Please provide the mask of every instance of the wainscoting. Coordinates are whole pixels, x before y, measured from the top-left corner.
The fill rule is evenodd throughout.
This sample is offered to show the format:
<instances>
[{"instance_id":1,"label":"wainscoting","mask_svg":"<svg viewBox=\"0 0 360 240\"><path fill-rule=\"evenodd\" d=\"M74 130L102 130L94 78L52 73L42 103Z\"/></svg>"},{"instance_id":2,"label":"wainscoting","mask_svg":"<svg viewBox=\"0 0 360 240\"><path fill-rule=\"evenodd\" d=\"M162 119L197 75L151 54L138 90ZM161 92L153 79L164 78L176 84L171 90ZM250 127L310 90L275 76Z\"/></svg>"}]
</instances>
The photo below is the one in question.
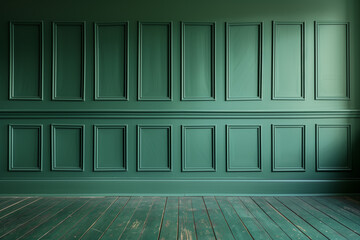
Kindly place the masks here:
<instances>
[{"instance_id":1,"label":"wainscoting","mask_svg":"<svg viewBox=\"0 0 360 240\"><path fill-rule=\"evenodd\" d=\"M360 74L359 63L360 49L357 43L360 36L359 2L355 0L341 1L310 0L287 2L280 0L234 1L155 1L151 5L146 1L93 1L79 2L55 1L51 4L38 1L6 1L0 20L0 113L0 194L91 194L120 195L153 194L225 195L240 194L320 194L357 192L360 185L359 139L360 133Z\"/></svg>"}]
</instances>

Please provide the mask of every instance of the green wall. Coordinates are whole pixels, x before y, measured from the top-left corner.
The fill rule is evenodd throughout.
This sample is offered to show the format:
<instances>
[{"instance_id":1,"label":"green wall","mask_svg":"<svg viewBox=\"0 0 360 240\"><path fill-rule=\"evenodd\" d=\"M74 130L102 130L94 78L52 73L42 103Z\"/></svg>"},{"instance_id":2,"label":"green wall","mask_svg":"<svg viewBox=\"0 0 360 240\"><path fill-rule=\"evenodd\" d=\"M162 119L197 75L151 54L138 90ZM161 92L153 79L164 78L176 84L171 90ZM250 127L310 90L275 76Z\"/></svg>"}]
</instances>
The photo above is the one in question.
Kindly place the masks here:
<instances>
[{"instance_id":1,"label":"green wall","mask_svg":"<svg viewBox=\"0 0 360 240\"><path fill-rule=\"evenodd\" d=\"M167 1L123 0L41 1L7 0L2 3L0 14L0 194L270 194L321 194L357 192L360 184L360 166L358 149L360 133L360 71L359 67L360 2L356 0L283 0Z\"/></svg>"}]
</instances>

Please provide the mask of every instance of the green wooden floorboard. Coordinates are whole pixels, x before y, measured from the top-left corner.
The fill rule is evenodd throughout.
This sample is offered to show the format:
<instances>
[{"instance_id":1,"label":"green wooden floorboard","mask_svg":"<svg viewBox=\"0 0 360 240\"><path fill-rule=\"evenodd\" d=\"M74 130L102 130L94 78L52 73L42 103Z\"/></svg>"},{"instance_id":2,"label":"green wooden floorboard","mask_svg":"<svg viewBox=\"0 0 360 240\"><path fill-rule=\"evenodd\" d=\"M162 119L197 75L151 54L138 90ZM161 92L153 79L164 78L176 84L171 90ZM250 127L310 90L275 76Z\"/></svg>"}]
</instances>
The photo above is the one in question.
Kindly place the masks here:
<instances>
[{"instance_id":1,"label":"green wooden floorboard","mask_svg":"<svg viewBox=\"0 0 360 240\"><path fill-rule=\"evenodd\" d=\"M7 235L3 236L0 237L1 239L6 240L17 239L38 226L47 221L65 208L74 202L74 200L65 200L67 201L62 200L64 201L59 201L58 203L51 207L47 209L43 212L36 216L35 216L27 222L22 225L19 226L11 232L7 233Z\"/></svg>"},{"instance_id":2,"label":"green wooden floorboard","mask_svg":"<svg viewBox=\"0 0 360 240\"><path fill-rule=\"evenodd\" d=\"M288 197L278 197L277 199L282 202L290 209L295 212L303 219L313 226L317 229L327 237L331 239L338 240L344 240L347 238L345 238L333 229L327 225L328 224L324 222L319 219L310 212L302 208L296 204Z\"/></svg>"},{"instance_id":3,"label":"green wooden floorboard","mask_svg":"<svg viewBox=\"0 0 360 240\"><path fill-rule=\"evenodd\" d=\"M95 223L97 219L101 217L101 215L105 213L111 205L115 202L117 198L115 197L107 197L105 198L100 200L100 202L97 206L92 209L90 209L88 213L81 219L68 231L63 235L61 239L78 239L83 235L84 235L89 228Z\"/></svg>"},{"instance_id":4,"label":"green wooden floorboard","mask_svg":"<svg viewBox=\"0 0 360 240\"><path fill-rule=\"evenodd\" d=\"M279 239L286 240L290 239L274 221L265 213L259 207L250 197L240 197L240 199L244 204L247 208L258 221L264 228L273 239Z\"/></svg>"},{"instance_id":5,"label":"green wooden floorboard","mask_svg":"<svg viewBox=\"0 0 360 240\"><path fill-rule=\"evenodd\" d=\"M305 221L299 216L282 203L273 197L265 197L264 199L273 207L296 226L304 233L310 238L313 239L326 240L327 238L320 232L312 226L307 222Z\"/></svg>"},{"instance_id":6,"label":"green wooden floorboard","mask_svg":"<svg viewBox=\"0 0 360 240\"><path fill-rule=\"evenodd\" d=\"M138 239L141 235L142 230L144 225L153 206L157 198L155 197L144 197L141 202L137 209L135 211L132 217L128 223L125 229L120 238L120 239L127 240Z\"/></svg>"},{"instance_id":7,"label":"green wooden floorboard","mask_svg":"<svg viewBox=\"0 0 360 240\"><path fill-rule=\"evenodd\" d=\"M3 201L0 202L0 212L5 209L11 207L11 206L16 204L20 202L25 200L27 198L3 198Z\"/></svg>"},{"instance_id":8,"label":"green wooden floorboard","mask_svg":"<svg viewBox=\"0 0 360 240\"><path fill-rule=\"evenodd\" d=\"M179 209L179 198L177 197L168 197L167 200L162 225L160 232L160 240L175 239L179 238L178 237Z\"/></svg>"},{"instance_id":9,"label":"green wooden floorboard","mask_svg":"<svg viewBox=\"0 0 360 240\"><path fill-rule=\"evenodd\" d=\"M295 225L287 219L278 211L269 204L266 200L261 197L253 197L252 199L274 222L276 222L279 227L292 239L300 239L307 240L308 238L307 236L298 229L296 225Z\"/></svg>"},{"instance_id":10,"label":"green wooden floorboard","mask_svg":"<svg viewBox=\"0 0 360 240\"><path fill-rule=\"evenodd\" d=\"M103 235L101 239L105 240L106 239L110 240L115 239L119 239L119 238L123 232L133 215L136 210L141 202L143 198L139 197L132 197L124 208L121 212L111 224Z\"/></svg>"},{"instance_id":11,"label":"green wooden floorboard","mask_svg":"<svg viewBox=\"0 0 360 240\"><path fill-rule=\"evenodd\" d=\"M54 216L47 221L40 224L38 226L31 230L25 233L20 239L28 239L26 240L34 239L38 239L43 236L48 232L55 228L68 218L70 217L83 207L89 200L87 199L76 199L72 204L67 207L66 207Z\"/></svg>"},{"instance_id":12,"label":"green wooden floorboard","mask_svg":"<svg viewBox=\"0 0 360 240\"><path fill-rule=\"evenodd\" d=\"M179 231L178 238L182 240L191 240L196 239L196 233L194 219L191 203L191 198L189 197L180 197L179 200Z\"/></svg>"},{"instance_id":13,"label":"green wooden floorboard","mask_svg":"<svg viewBox=\"0 0 360 240\"><path fill-rule=\"evenodd\" d=\"M116 201L116 202L112 204L102 216L98 219L94 225L90 227L86 233L80 238L82 239L98 239L104 234L107 229L120 213L128 202L130 198L128 197L119 197Z\"/></svg>"},{"instance_id":14,"label":"green wooden floorboard","mask_svg":"<svg viewBox=\"0 0 360 240\"><path fill-rule=\"evenodd\" d=\"M213 228L217 239L235 239L233 233L232 233L230 228L216 200L214 197L204 197L205 204L212 223Z\"/></svg>"},{"instance_id":15,"label":"green wooden floorboard","mask_svg":"<svg viewBox=\"0 0 360 240\"><path fill-rule=\"evenodd\" d=\"M160 229L162 225L162 221L163 219L166 201L166 197L160 197L158 198L154 198L154 203L150 211L143 228L141 235L139 239L150 240L159 238Z\"/></svg>"},{"instance_id":16,"label":"green wooden floorboard","mask_svg":"<svg viewBox=\"0 0 360 240\"><path fill-rule=\"evenodd\" d=\"M244 239L244 240L248 239L252 239L251 235L245 225L239 217L231 204L226 197L216 197L216 199L224 216L235 239Z\"/></svg>"},{"instance_id":17,"label":"green wooden floorboard","mask_svg":"<svg viewBox=\"0 0 360 240\"><path fill-rule=\"evenodd\" d=\"M359 216L348 210L347 206L345 204L337 202L336 200L328 198L322 197L315 197L314 199L320 203L326 205L327 207L332 209L332 210L357 223L360 223L360 216Z\"/></svg>"},{"instance_id":18,"label":"green wooden floorboard","mask_svg":"<svg viewBox=\"0 0 360 240\"><path fill-rule=\"evenodd\" d=\"M3 202L9 205L3 205L5 213L0 221L0 240L25 239L144 239L181 240L185 239L196 240L263 239L343 239L360 240L360 223L354 210L358 208L358 201L348 196L339 197L200 197L94 197L72 198L61 197L3 198Z\"/></svg>"},{"instance_id":19,"label":"green wooden floorboard","mask_svg":"<svg viewBox=\"0 0 360 240\"><path fill-rule=\"evenodd\" d=\"M20 211L16 211L16 212L5 217L0 220L0 236L2 236L9 232L13 231L14 230L21 225L25 223L34 217L38 215L57 204L60 202L59 199L49 198L45 198L47 199L42 199L32 204L25 207Z\"/></svg>"},{"instance_id":20,"label":"green wooden floorboard","mask_svg":"<svg viewBox=\"0 0 360 240\"><path fill-rule=\"evenodd\" d=\"M191 197L192 206L194 218L196 234L198 240L203 240L201 239L208 240L215 240L215 237L211 222L210 221L209 216L202 197Z\"/></svg>"},{"instance_id":21,"label":"green wooden floorboard","mask_svg":"<svg viewBox=\"0 0 360 240\"><path fill-rule=\"evenodd\" d=\"M63 236L75 226L79 223L79 221L87 216L91 210L95 208L102 202L98 199L90 199L81 209L72 215L53 229L44 235L41 239L45 240L46 239L50 240L53 239L59 239Z\"/></svg>"},{"instance_id":22,"label":"green wooden floorboard","mask_svg":"<svg viewBox=\"0 0 360 240\"><path fill-rule=\"evenodd\" d=\"M355 222L352 220L344 216L333 210L325 205L322 204L317 201L316 201L310 197L301 197L300 199L317 209L323 213L327 215L336 221L342 224L358 234L360 234L360 222Z\"/></svg>"},{"instance_id":23,"label":"green wooden floorboard","mask_svg":"<svg viewBox=\"0 0 360 240\"><path fill-rule=\"evenodd\" d=\"M4 209L1 211L0 212L0 219L1 219L7 216L15 213L15 212L20 210L27 206L32 204L40 200L42 198L28 198L23 201L21 201L16 204Z\"/></svg>"},{"instance_id":24,"label":"green wooden floorboard","mask_svg":"<svg viewBox=\"0 0 360 240\"><path fill-rule=\"evenodd\" d=\"M242 221L245 225L254 239L258 239L265 240L271 239L269 235L255 218L244 205L237 197L228 197L228 200L232 205L237 214Z\"/></svg>"},{"instance_id":25,"label":"green wooden floorboard","mask_svg":"<svg viewBox=\"0 0 360 240\"><path fill-rule=\"evenodd\" d=\"M347 237L354 240L360 240L360 236L358 235L353 231L341 224L322 212L305 202L297 198L291 198L292 203L293 202L297 205L304 209L304 211L308 211L309 212L318 219L323 222L334 230L341 235L345 237Z\"/></svg>"}]
</instances>

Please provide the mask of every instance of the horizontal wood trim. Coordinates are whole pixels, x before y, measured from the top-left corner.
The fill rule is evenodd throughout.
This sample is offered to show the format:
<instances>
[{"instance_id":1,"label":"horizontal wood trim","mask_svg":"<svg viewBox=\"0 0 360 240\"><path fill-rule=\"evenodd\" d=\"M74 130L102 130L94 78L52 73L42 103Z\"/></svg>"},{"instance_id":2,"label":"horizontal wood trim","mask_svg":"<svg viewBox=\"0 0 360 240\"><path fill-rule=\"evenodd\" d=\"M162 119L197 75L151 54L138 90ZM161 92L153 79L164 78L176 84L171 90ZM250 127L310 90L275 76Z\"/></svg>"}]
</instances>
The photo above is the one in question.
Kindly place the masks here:
<instances>
[{"instance_id":1,"label":"horizontal wood trim","mask_svg":"<svg viewBox=\"0 0 360 240\"><path fill-rule=\"evenodd\" d=\"M0 180L1 187L0 195L101 195L125 195L129 196L134 195L177 195L186 196L205 195L249 195L284 195L288 194L295 195L323 195L352 193L357 192L360 185L360 179L336 180L218 180L210 179L196 180L192 179L184 180L173 180L169 179L159 180L148 180L150 179L136 180L131 179L125 180L108 179L78 180L73 179L61 180L31 180Z\"/></svg>"},{"instance_id":2,"label":"horizontal wood trim","mask_svg":"<svg viewBox=\"0 0 360 240\"><path fill-rule=\"evenodd\" d=\"M133 110L127 111L105 110L70 110L65 111L61 110L54 111L38 110L34 111L30 110L0 110L0 119L32 119L51 118L49 119L58 118L77 119L85 118L104 119L129 118L134 119L138 118L143 119L193 119L262 119L308 119L315 118L313 119L328 118L360 118L360 110L340 110L318 111L220 111L213 110L211 111L196 111L190 110L168 111L153 111Z\"/></svg>"}]
</instances>

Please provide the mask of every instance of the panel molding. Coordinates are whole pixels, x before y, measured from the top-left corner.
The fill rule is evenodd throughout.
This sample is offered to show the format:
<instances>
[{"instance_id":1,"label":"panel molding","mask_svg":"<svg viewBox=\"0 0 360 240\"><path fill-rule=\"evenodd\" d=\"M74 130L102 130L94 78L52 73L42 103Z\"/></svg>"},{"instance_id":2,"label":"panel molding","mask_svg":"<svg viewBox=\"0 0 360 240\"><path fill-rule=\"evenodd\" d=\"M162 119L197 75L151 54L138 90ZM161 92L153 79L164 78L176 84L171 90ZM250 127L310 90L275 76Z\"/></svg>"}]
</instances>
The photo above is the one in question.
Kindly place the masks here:
<instances>
[{"instance_id":1,"label":"panel molding","mask_svg":"<svg viewBox=\"0 0 360 240\"><path fill-rule=\"evenodd\" d=\"M271 141L272 171L273 172L305 172L306 168L306 129L305 125L271 125L271 132L272 134ZM275 147L276 139L276 129L278 128L300 128L301 130L301 149L302 156L301 163L301 167L276 167L276 154L275 150L276 146Z\"/></svg>"},{"instance_id":2,"label":"panel molding","mask_svg":"<svg viewBox=\"0 0 360 240\"><path fill-rule=\"evenodd\" d=\"M80 172L84 171L85 155L85 125L81 124L51 124L51 170L54 171L80 171ZM56 145L57 145L56 140L56 130L58 129L80 129L81 135L80 139L81 143L80 144L81 148L80 153L81 151L81 156L79 164L80 168L70 168L58 167L56 166L57 162L56 155L57 150Z\"/></svg>"},{"instance_id":3,"label":"panel molding","mask_svg":"<svg viewBox=\"0 0 360 240\"><path fill-rule=\"evenodd\" d=\"M273 21L272 24L272 65L271 86L271 100L281 100L300 101L298 100L304 101L305 99L305 22L287 22ZM275 71L276 47L276 27L279 25L299 25L301 28L301 92L300 97L277 97L276 94L276 82L275 75L276 75Z\"/></svg>"},{"instance_id":4,"label":"panel molding","mask_svg":"<svg viewBox=\"0 0 360 240\"><path fill-rule=\"evenodd\" d=\"M26 172L30 171L37 172L42 172L43 168L42 160L43 158L43 125L41 124L9 124L9 145L8 166L8 170L12 172L13 171ZM39 146L38 153L38 167L36 168L14 167L14 157L13 151L14 153L13 139L14 141L13 130L16 129L37 129L38 131L38 136L39 140L38 145Z\"/></svg>"},{"instance_id":5,"label":"panel molding","mask_svg":"<svg viewBox=\"0 0 360 240\"><path fill-rule=\"evenodd\" d=\"M314 27L315 43L314 42L315 58L315 70L314 68L315 74L315 97L314 95L315 100L346 100L346 101L350 100L350 23L348 22L319 22L315 21L314 23ZM318 81L319 79L318 75L319 71L318 67L319 55L318 49L319 51L319 26L321 26L322 25L345 25L346 27L346 96L344 97L323 97L319 96L318 89L319 91L319 85Z\"/></svg>"},{"instance_id":6,"label":"panel molding","mask_svg":"<svg viewBox=\"0 0 360 240\"><path fill-rule=\"evenodd\" d=\"M143 125L137 125L136 129L137 129L136 139L137 139L136 157L137 161L137 172L171 172L172 170L172 157L173 159L172 152L172 125L145 125L141 124ZM168 167L166 168L153 168L155 167L150 168L146 167L146 168L141 166L141 130L143 129L167 129L168 133L168 161L167 163Z\"/></svg>"},{"instance_id":7,"label":"panel molding","mask_svg":"<svg viewBox=\"0 0 360 240\"><path fill-rule=\"evenodd\" d=\"M261 150L262 146L261 141L261 125L226 125L226 171L229 172L261 172L262 170L262 157ZM232 129L256 129L257 131L257 152L258 156L257 163L258 167L256 168L244 167L231 167L230 148L230 130Z\"/></svg>"},{"instance_id":8,"label":"panel molding","mask_svg":"<svg viewBox=\"0 0 360 240\"><path fill-rule=\"evenodd\" d=\"M95 66L94 70L95 78L95 90L94 94L95 94L94 100L97 101L111 100L120 101L128 101L129 99L128 94L129 96L129 39L129 22L94 22L94 39L95 45L94 43L95 50L94 48L95 56L94 54L95 62ZM103 26L124 26L125 30L124 43L125 41L125 47L124 51L125 55L125 62L124 60L125 65L124 70L125 70L124 83L124 96L122 97L117 96L107 97L101 96L99 91L100 87L99 70L99 28Z\"/></svg>"},{"instance_id":9,"label":"panel molding","mask_svg":"<svg viewBox=\"0 0 360 240\"><path fill-rule=\"evenodd\" d=\"M127 138L128 140L127 131L127 125L122 125L110 124L112 125L104 124L97 124L93 126L94 130L94 171L97 172L101 171L110 172L108 171L114 172L112 171L121 172L125 172L127 171L128 159L128 154L127 147L128 143ZM98 139L99 134L98 131L100 129L123 129L123 151L124 149L123 156L123 168L105 167L99 167L99 163L98 152L99 152L98 147L99 140Z\"/></svg>"},{"instance_id":10,"label":"panel molding","mask_svg":"<svg viewBox=\"0 0 360 240\"><path fill-rule=\"evenodd\" d=\"M86 76L86 22L84 21L78 21L74 22L53 22L52 25L52 100L55 101L85 101L85 86L86 80L85 82ZM57 40L57 27L59 26L81 26L82 31L81 36L82 34L82 66L81 89L81 94L80 98L73 98L61 97L57 96Z\"/></svg>"},{"instance_id":11,"label":"panel molding","mask_svg":"<svg viewBox=\"0 0 360 240\"><path fill-rule=\"evenodd\" d=\"M10 29L9 62L9 100L38 100L43 101L44 67L44 32L43 21L10 21ZM15 88L14 84L15 80L15 75L14 71L15 69L14 56L15 46L14 42L15 38L15 34L14 33L16 25L32 25L40 27L40 55L40 77L39 90L40 96L36 97L25 96L23 97L15 96Z\"/></svg>"},{"instance_id":12,"label":"panel molding","mask_svg":"<svg viewBox=\"0 0 360 240\"><path fill-rule=\"evenodd\" d=\"M315 145L316 143L315 149L316 152L315 156L316 160L316 171L319 172L343 171L352 171L352 154L351 129L351 125L343 124L316 124L315 127L315 132L316 138ZM320 129L322 128L346 128L347 130L347 154L348 158L347 161L347 167L343 168L325 168L320 166L320 153L319 149L320 143Z\"/></svg>"},{"instance_id":13,"label":"panel molding","mask_svg":"<svg viewBox=\"0 0 360 240\"><path fill-rule=\"evenodd\" d=\"M182 172L216 172L216 125L181 125L181 158ZM186 155L186 131L189 129L211 129L212 133L212 167L210 168L188 168L186 162L187 162Z\"/></svg>"},{"instance_id":14,"label":"panel molding","mask_svg":"<svg viewBox=\"0 0 360 240\"><path fill-rule=\"evenodd\" d=\"M214 101L216 100L215 96L215 86L216 80L215 82L216 75L215 77L216 59L215 55L216 51L216 45L215 41L216 37L216 22L181 22L181 72L181 78L180 76L181 82L181 94L180 100L183 101ZM185 92L185 35L186 33L185 29L187 25L192 26L210 26L211 28L211 84L211 97L186 97Z\"/></svg>"},{"instance_id":15,"label":"panel molding","mask_svg":"<svg viewBox=\"0 0 360 240\"><path fill-rule=\"evenodd\" d=\"M172 31L173 27L172 28L173 23L171 22L140 22L139 20L138 25L138 53L137 58L138 56L137 89L137 100L140 101L172 101L172 91L173 71L173 35ZM166 98L149 98L143 97L142 92L142 34L142 27L145 25L150 25L159 26L164 25L168 27L168 83L168 97Z\"/></svg>"},{"instance_id":16,"label":"panel molding","mask_svg":"<svg viewBox=\"0 0 360 240\"><path fill-rule=\"evenodd\" d=\"M225 82L226 86L225 91L226 97L225 101L241 101L262 100L262 81L263 75L262 77L263 53L263 22L251 22L247 23L243 22L239 23L232 23L226 22L226 53L225 62L226 68L225 66L226 75ZM259 34L258 43L258 81L257 79L258 87L258 96L256 97L231 97L230 94L230 74L229 70L230 64L230 28L233 26L258 26L258 36Z\"/></svg>"}]
</instances>

